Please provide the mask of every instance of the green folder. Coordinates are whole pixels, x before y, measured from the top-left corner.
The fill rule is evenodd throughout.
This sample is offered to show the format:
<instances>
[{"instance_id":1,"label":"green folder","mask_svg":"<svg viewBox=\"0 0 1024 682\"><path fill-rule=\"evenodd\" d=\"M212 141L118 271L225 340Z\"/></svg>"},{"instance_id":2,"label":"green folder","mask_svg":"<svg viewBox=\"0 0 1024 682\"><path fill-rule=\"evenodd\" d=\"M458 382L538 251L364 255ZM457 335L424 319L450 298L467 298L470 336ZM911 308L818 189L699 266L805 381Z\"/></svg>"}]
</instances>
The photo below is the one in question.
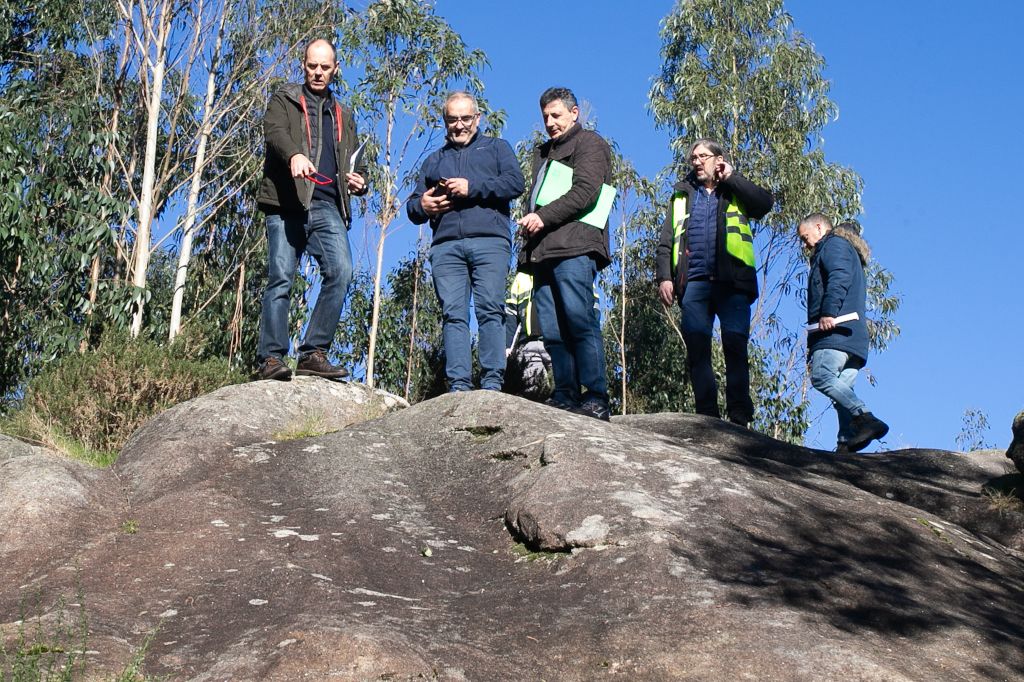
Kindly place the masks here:
<instances>
[{"instance_id":1,"label":"green folder","mask_svg":"<svg viewBox=\"0 0 1024 682\"><path fill-rule=\"evenodd\" d=\"M549 163L535 201L537 206L544 206L566 194L572 186L573 168L553 159ZM611 211L617 190L609 185L602 183L600 194L593 208L581 216L576 220L601 229L605 228Z\"/></svg>"}]
</instances>

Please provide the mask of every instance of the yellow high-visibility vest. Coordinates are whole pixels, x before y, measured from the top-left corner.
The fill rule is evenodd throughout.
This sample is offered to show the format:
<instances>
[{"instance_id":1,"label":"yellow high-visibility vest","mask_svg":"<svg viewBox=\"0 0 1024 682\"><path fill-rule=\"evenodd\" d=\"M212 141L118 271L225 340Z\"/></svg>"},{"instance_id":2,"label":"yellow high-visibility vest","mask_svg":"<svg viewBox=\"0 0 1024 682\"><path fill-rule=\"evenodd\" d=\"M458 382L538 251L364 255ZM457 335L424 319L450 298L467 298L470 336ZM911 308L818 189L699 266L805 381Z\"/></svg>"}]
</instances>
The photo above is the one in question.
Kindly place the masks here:
<instances>
[{"instance_id":1,"label":"yellow high-visibility vest","mask_svg":"<svg viewBox=\"0 0 1024 682\"><path fill-rule=\"evenodd\" d=\"M755 259L753 243L753 236L748 219L743 213L735 200L731 198L726 209L726 252L750 267L755 268ZM674 192L672 197L671 216L674 228L674 240L672 254L672 271L675 272L679 262L679 253L683 240L686 219L690 216L687 210L688 195L685 191Z\"/></svg>"}]
</instances>

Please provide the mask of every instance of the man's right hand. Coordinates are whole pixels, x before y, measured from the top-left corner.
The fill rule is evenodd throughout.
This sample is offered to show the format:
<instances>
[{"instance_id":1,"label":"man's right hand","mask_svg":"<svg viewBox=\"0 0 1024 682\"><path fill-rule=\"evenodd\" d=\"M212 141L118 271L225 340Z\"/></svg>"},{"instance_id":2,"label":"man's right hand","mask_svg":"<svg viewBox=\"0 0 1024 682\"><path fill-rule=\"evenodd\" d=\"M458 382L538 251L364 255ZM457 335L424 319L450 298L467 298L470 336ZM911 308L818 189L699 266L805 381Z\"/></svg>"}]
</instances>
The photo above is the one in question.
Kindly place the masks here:
<instances>
[{"instance_id":1,"label":"man's right hand","mask_svg":"<svg viewBox=\"0 0 1024 682\"><path fill-rule=\"evenodd\" d=\"M429 190L421 195L420 204L427 216L434 217L449 211L452 207L450 199L447 194L441 195L435 195L436 188L433 187Z\"/></svg>"},{"instance_id":2,"label":"man's right hand","mask_svg":"<svg viewBox=\"0 0 1024 682\"><path fill-rule=\"evenodd\" d=\"M316 168L306 156L300 153L292 156L289 162L291 174L294 178L306 177L316 172Z\"/></svg>"},{"instance_id":3,"label":"man's right hand","mask_svg":"<svg viewBox=\"0 0 1024 682\"><path fill-rule=\"evenodd\" d=\"M658 294L661 301L664 305L669 306L675 302L674 283L670 280L665 280L661 282L660 281Z\"/></svg>"}]
</instances>

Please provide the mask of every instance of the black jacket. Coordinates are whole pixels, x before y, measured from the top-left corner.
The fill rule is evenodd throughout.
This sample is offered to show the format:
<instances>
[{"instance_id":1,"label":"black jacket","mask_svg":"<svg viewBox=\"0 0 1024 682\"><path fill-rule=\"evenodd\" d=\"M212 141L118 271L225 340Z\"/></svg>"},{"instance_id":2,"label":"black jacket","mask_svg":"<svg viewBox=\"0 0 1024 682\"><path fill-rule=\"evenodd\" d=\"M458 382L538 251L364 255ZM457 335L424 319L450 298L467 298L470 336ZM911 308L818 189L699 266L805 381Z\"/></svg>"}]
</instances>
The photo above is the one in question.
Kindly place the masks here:
<instances>
[{"instance_id":1,"label":"black jacket","mask_svg":"<svg viewBox=\"0 0 1024 682\"><path fill-rule=\"evenodd\" d=\"M335 144L338 173L339 211L346 224L351 225L350 196L344 176L349 171L349 160L357 145L356 125L351 110L336 104L333 97L319 98L304 96L302 84L287 84L280 89L271 97L264 120L265 149L264 174L257 196L258 205L266 213L300 213L308 210L314 187L310 180L291 177L289 161L296 154L305 154L315 166L319 166L321 123L321 106L337 107L341 114L342 133L340 142ZM366 164L353 171L366 178ZM306 113L303 112L302 99L305 99Z\"/></svg>"},{"instance_id":2,"label":"black jacket","mask_svg":"<svg viewBox=\"0 0 1024 682\"><path fill-rule=\"evenodd\" d=\"M753 183L734 170L727 179L721 181L714 190L719 199L716 226L716 250L713 279L730 283L737 289L747 294L752 302L758 295L756 271L726 251L726 209L731 199L735 199L743 214L750 220L760 219L770 211L774 200L772 194ZM658 282L670 280L674 282L676 295L681 297L685 288L687 271L686 245L688 236L685 221L682 243L679 247L679 259L674 272L671 263L675 232L672 222L672 210L670 204L662 226L656 261L656 275ZM693 207L693 195L701 187L692 172L674 186L673 194L684 191L687 195L687 207Z\"/></svg>"},{"instance_id":3,"label":"black jacket","mask_svg":"<svg viewBox=\"0 0 1024 682\"><path fill-rule=\"evenodd\" d=\"M607 225L602 230L577 220L594 206L599 196L602 183L611 184L611 153L609 145L599 134L576 124L559 138L551 139L542 144L533 152L533 185L543 166L550 160L556 160L574 169L572 186L566 194L535 211L545 225L539 233L527 241L520 254L520 269L528 271L530 267L546 260L589 255L594 259L599 270L611 263Z\"/></svg>"},{"instance_id":4,"label":"black jacket","mask_svg":"<svg viewBox=\"0 0 1024 682\"><path fill-rule=\"evenodd\" d=\"M477 133L466 146L455 146L448 143L428 156L421 167L416 189L406 203L406 213L413 224L423 224L429 220L433 233L432 244L466 237L495 236L510 240L510 202L522 194L525 184L519 164L510 145L504 140ZM420 202L423 194L442 178L467 178L470 194L464 198L453 199L453 210L431 218L424 211Z\"/></svg>"}]
</instances>

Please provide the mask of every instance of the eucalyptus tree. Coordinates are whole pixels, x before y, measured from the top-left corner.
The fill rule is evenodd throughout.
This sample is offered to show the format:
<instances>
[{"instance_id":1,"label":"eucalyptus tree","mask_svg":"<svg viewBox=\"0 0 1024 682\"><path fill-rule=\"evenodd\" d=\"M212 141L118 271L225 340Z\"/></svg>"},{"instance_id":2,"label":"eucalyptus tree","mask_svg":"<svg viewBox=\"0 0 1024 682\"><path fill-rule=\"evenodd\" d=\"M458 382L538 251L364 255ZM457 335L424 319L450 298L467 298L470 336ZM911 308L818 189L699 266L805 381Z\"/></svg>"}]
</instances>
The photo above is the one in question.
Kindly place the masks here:
<instances>
[{"instance_id":1,"label":"eucalyptus tree","mask_svg":"<svg viewBox=\"0 0 1024 682\"><path fill-rule=\"evenodd\" d=\"M125 206L102 189L103 180L112 170L103 152L110 140L105 122L110 114L107 103L97 98L94 70L76 48L88 38L83 22L109 27L113 21L107 3L53 0L16 7L9 3L0 8L0 138L0 282L0 405L17 396L24 379L61 354L74 351L89 333L85 320L90 307L87 267L108 236L107 223L117 220Z\"/></svg>"},{"instance_id":2,"label":"eucalyptus tree","mask_svg":"<svg viewBox=\"0 0 1024 682\"><path fill-rule=\"evenodd\" d=\"M609 382L611 402L620 414L644 410L641 406L644 400L641 394L634 397L630 380L633 373L633 360L637 354L638 346L646 349L650 339L639 339L634 335L638 329L634 316L637 306L646 303L633 298L650 298L653 273L651 262L636 258L645 240L657 234L656 183L638 173L631 161L622 155L614 141L609 138L612 149L612 183L617 192L608 229L615 229L611 247L614 255L612 265L602 271L599 281L605 295L603 333L609 369L615 380ZM642 382L635 386L642 392L645 387Z\"/></svg>"},{"instance_id":3,"label":"eucalyptus tree","mask_svg":"<svg viewBox=\"0 0 1024 682\"><path fill-rule=\"evenodd\" d=\"M179 199L183 209L173 228L177 241L178 258L168 332L172 342L183 324L186 283L196 237L223 211L236 212L240 195L254 192L262 170L262 136L253 140L254 122L261 122L270 88L280 79L295 78L300 71L303 46L315 37L334 37L334 25L344 17L338 5L307 0L194 0L189 11L191 28L185 68L199 84L184 112L183 126L189 140L186 173L181 184L170 191L183 195Z\"/></svg>"},{"instance_id":4,"label":"eucalyptus tree","mask_svg":"<svg viewBox=\"0 0 1024 682\"><path fill-rule=\"evenodd\" d=\"M376 231L369 333L367 343L365 382L371 386L375 384L378 330L380 324L385 244L388 237L407 223L400 217L403 203L415 183L415 170L424 155L440 138L441 107L447 90L456 86L479 94L483 88L479 73L488 63L482 50L470 50L446 21L435 13L433 3L425 0L377 0L353 16L344 26L341 55L357 75L350 99L354 109L362 115L361 133L369 138L370 166L370 193L365 205ZM501 129L501 112L491 112L489 121L492 128ZM480 101L481 107L486 111L486 102Z\"/></svg>"},{"instance_id":5,"label":"eucalyptus tree","mask_svg":"<svg viewBox=\"0 0 1024 682\"><path fill-rule=\"evenodd\" d=\"M804 349L798 319L781 320L778 307L791 295L801 297L800 274L807 270L793 227L809 211L821 211L838 219L854 217L861 212L862 180L855 171L825 159L821 129L837 116L837 107L828 96L830 85L823 72L825 64L811 42L796 29L781 0L766 0L754 3L743 0L680 0L664 21L661 32L664 63L650 90L650 106L658 125L671 131L673 159L667 173L681 178L690 169L685 155L690 142L705 137L722 141L743 173L757 184L770 188L776 199L775 209L755 225L761 295L753 315L752 338L759 349L753 353L753 361L761 360L768 381L755 386L759 401L758 426L779 428L778 422L795 421L783 429L789 436L806 430L806 412L789 408L805 402L806 386L784 378L802 364ZM872 316L884 339L899 332L891 318L899 303L889 289L891 276L875 267Z\"/></svg>"}]
</instances>

